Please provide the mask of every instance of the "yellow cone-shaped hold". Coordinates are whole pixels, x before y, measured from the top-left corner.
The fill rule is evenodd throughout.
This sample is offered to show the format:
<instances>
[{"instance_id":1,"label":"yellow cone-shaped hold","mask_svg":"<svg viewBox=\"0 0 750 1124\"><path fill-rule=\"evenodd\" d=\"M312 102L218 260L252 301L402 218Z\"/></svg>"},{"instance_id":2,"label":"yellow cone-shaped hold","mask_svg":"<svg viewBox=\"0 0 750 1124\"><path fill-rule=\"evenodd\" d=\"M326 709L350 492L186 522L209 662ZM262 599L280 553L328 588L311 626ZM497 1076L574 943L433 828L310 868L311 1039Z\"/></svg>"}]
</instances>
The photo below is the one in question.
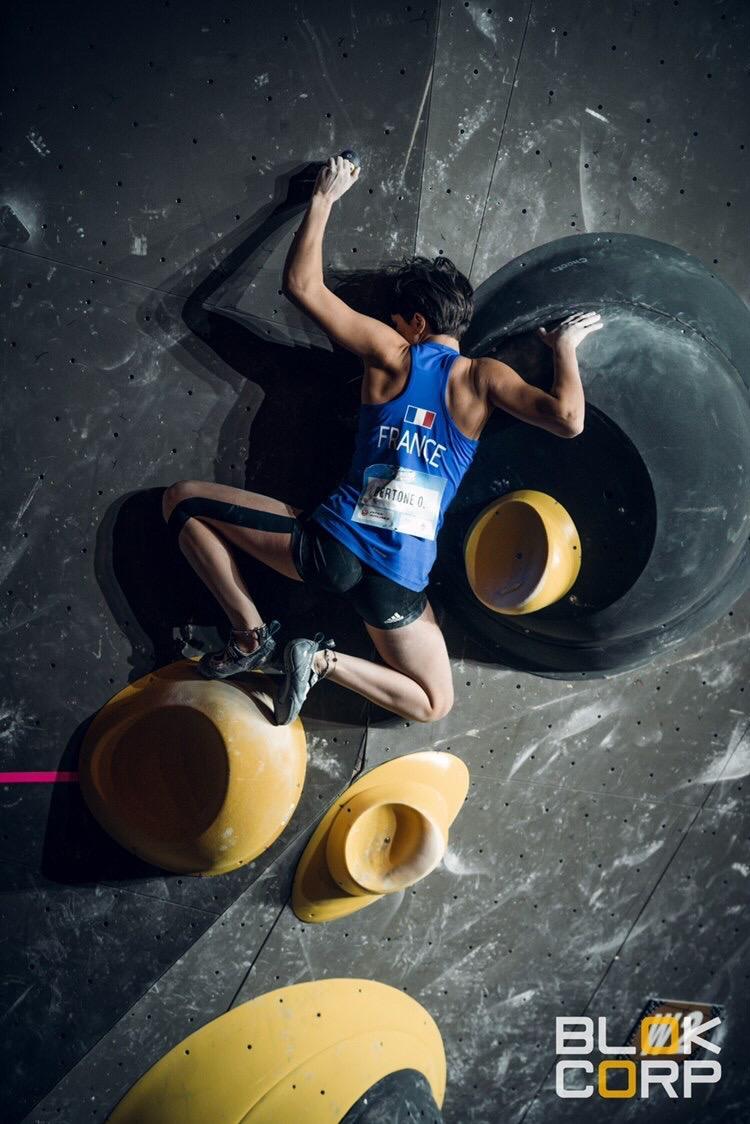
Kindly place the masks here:
<instances>
[{"instance_id":1,"label":"yellow cone-shaped hold","mask_svg":"<svg viewBox=\"0 0 750 1124\"><path fill-rule=\"evenodd\" d=\"M447 846L449 829L461 807L468 789L469 773L463 761L448 752L428 751L410 754L378 766L358 779L327 811L310 840L298 864L293 887L292 903L295 914L305 922L324 922L344 917L391 893L408 887L427 875L440 863Z\"/></svg>"},{"instance_id":2,"label":"yellow cone-shaped hold","mask_svg":"<svg viewBox=\"0 0 750 1124\"><path fill-rule=\"evenodd\" d=\"M488 506L475 520L467 534L464 547L465 565L469 584L476 597L488 608L500 614L517 615L534 612L558 601L568 593L577 579L581 563L581 544L575 524L566 509L550 496L538 491L526 489L508 493Z\"/></svg>"},{"instance_id":3,"label":"yellow cone-shaped hold","mask_svg":"<svg viewBox=\"0 0 750 1124\"><path fill-rule=\"evenodd\" d=\"M441 1107L445 1093L446 1065L442 1039L433 1018L414 999L389 986L368 980L330 979L281 988L239 1006L188 1037L156 1063L132 1088L108 1119L113 1124L337 1124L366 1091L390 1073L406 1068L420 1071L429 1082L434 1100Z\"/></svg>"},{"instance_id":4,"label":"yellow cone-shaped hold","mask_svg":"<svg viewBox=\"0 0 750 1124\"><path fill-rule=\"evenodd\" d=\"M106 703L89 728L81 752L80 779L83 796L96 819L122 846L149 862L175 872L215 875L237 868L263 852L280 835L295 810L302 791L306 767L306 740L300 720L282 728L274 725L267 680L260 674L227 680L205 680L190 659L173 663L132 683Z\"/></svg>"}]
</instances>

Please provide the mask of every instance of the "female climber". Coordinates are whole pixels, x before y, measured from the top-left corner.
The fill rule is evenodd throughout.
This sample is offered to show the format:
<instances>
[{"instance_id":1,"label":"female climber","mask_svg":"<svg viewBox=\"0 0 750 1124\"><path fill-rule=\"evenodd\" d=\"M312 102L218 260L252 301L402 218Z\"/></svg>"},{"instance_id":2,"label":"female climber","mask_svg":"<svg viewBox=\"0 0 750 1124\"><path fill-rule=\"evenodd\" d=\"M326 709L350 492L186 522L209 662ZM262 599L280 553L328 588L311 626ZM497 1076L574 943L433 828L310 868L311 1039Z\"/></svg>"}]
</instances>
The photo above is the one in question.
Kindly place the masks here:
<instances>
[{"instance_id":1,"label":"female climber","mask_svg":"<svg viewBox=\"0 0 750 1124\"><path fill-rule=\"evenodd\" d=\"M528 384L511 367L492 358L470 358L460 355L459 342L473 311L471 284L447 258L415 258L394 274L390 325L355 311L325 286L322 264L323 235L334 203L358 181L360 168L341 155L330 159L318 174L306 213L288 254L284 274L285 291L338 344L360 356L365 367L354 457L347 478L310 513L304 514L276 498L214 483L182 480L165 489L162 514L177 534L180 549L227 613L231 629L225 648L202 656L198 668L208 678L222 678L267 665L274 652L278 621L264 623L237 569L234 550L243 551L290 578L341 594L361 617L383 663L340 653L324 634L289 641L283 652L284 677L275 700L275 721L285 725L296 717L312 685L326 677L406 719L428 722L446 715L454 702L451 669L444 639L424 591L436 553L436 539L446 510L474 456L480 434L494 407L567 439L582 432L585 404L576 355L577 344L602 325L598 313L576 313L552 330L537 330L554 355L554 380L549 394Z\"/></svg>"}]
</instances>

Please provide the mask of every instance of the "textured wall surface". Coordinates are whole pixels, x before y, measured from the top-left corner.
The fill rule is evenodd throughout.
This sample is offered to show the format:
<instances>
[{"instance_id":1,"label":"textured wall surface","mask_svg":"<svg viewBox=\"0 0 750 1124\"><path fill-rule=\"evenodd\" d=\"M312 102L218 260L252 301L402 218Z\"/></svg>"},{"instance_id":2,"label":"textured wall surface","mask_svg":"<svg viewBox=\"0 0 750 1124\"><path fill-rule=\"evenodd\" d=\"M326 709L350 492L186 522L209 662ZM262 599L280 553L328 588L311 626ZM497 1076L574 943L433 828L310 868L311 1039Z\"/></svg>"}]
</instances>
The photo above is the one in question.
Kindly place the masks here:
<instances>
[{"instance_id":1,"label":"textured wall surface","mask_svg":"<svg viewBox=\"0 0 750 1124\"><path fill-rule=\"evenodd\" d=\"M697 255L747 299L747 43L750 11L740 0L583 4L528 0L493 7L473 2L195 2L53 5L31 0L5 20L1 167L3 540L0 544L0 770L72 770L87 721L128 679L216 640L217 609L175 554L159 520L159 489L182 476L246 485L304 505L338 475L349 453L359 372L279 295L280 270L292 225L274 213L284 177L301 165L352 145L363 155L364 177L336 211L326 241L326 262L353 293L360 272L412 251L449 253L477 284L524 250L579 231L616 230L664 240ZM738 1122L750 1112L750 1075L746 1064L748 824L744 787L750 764L747 688L750 600L746 597L720 620L648 667L601 682L548 681L495 664L445 615L457 695L454 711L434 727L404 725L325 684L306 713L311 763L304 797L285 835L256 863L214 881L169 876L129 858L90 821L74 784L1 786L3 1117L10 1121L101 1121L136 1078L188 1032L245 999L304 979L361 974L405 989L429 1009L444 1035L449 1069L444 1117L449 1124L601 1120L599 1100L564 1102L554 1095L554 1015L608 1015L612 1039L621 1043L650 997L720 1003L726 1018L722 1084L687 1101L614 1101L604 1107L614 1120ZM461 755L473 781L442 867L417 887L325 928L299 924L287 906L291 874L309 828L358 767L431 746ZM340 646L368 652L360 628L336 602L314 602L284 581L261 583L261 604L281 604L295 628L333 627Z\"/></svg>"}]
</instances>

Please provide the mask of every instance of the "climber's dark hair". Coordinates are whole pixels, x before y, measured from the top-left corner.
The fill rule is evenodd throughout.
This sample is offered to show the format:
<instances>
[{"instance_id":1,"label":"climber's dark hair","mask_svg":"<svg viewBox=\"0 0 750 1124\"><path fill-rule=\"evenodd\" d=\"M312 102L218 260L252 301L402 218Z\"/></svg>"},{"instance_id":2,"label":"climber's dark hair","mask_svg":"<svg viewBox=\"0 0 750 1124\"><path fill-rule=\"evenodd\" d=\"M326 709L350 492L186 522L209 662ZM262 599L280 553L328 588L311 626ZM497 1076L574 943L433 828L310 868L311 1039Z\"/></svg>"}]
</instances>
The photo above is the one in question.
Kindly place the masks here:
<instances>
[{"instance_id":1,"label":"climber's dark hair","mask_svg":"<svg viewBox=\"0 0 750 1124\"><path fill-rule=\"evenodd\" d=\"M421 255L406 260L392 271L391 312L400 314L405 320L410 321L415 313L420 312L429 324L431 332L460 338L469 325L473 311L473 289L468 279L461 273L450 259L441 255L431 260Z\"/></svg>"}]
</instances>

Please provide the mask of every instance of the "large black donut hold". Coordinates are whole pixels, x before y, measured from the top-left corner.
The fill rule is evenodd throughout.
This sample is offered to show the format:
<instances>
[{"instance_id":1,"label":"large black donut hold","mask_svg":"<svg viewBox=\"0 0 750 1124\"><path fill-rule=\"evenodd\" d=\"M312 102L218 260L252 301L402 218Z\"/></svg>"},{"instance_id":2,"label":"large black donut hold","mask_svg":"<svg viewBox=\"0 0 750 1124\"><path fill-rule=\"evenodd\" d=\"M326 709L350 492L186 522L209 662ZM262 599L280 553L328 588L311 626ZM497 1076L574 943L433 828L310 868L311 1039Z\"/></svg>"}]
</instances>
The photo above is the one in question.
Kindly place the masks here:
<instances>
[{"instance_id":1,"label":"large black donut hold","mask_svg":"<svg viewBox=\"0 0 750 1124\"><path fill-rule=\"evenodd\" d=\"M552 325L577 310L599 311L605 327L584 340L578 354L587 403L584 433L565 440L497 411L482 437L477 455L445 520L435 578L443 598L498 662L551 678L605 677L643 665L724 614L750 583L750 312L738 295L703 263L677 247L635 235L594 233L567 237L538 247L505 265L476 290L476 313L461 347L467 355L492 355L509 363L531 383L550 388L553 355L536 333L538 325ZM582 562L578 580L565 598L539 611L511 618L487 609L469 589L464 562L465 535L478 513L499 496L523 487L553 495L571 514L581 538Z\"/></svg>"}]
</instances>

